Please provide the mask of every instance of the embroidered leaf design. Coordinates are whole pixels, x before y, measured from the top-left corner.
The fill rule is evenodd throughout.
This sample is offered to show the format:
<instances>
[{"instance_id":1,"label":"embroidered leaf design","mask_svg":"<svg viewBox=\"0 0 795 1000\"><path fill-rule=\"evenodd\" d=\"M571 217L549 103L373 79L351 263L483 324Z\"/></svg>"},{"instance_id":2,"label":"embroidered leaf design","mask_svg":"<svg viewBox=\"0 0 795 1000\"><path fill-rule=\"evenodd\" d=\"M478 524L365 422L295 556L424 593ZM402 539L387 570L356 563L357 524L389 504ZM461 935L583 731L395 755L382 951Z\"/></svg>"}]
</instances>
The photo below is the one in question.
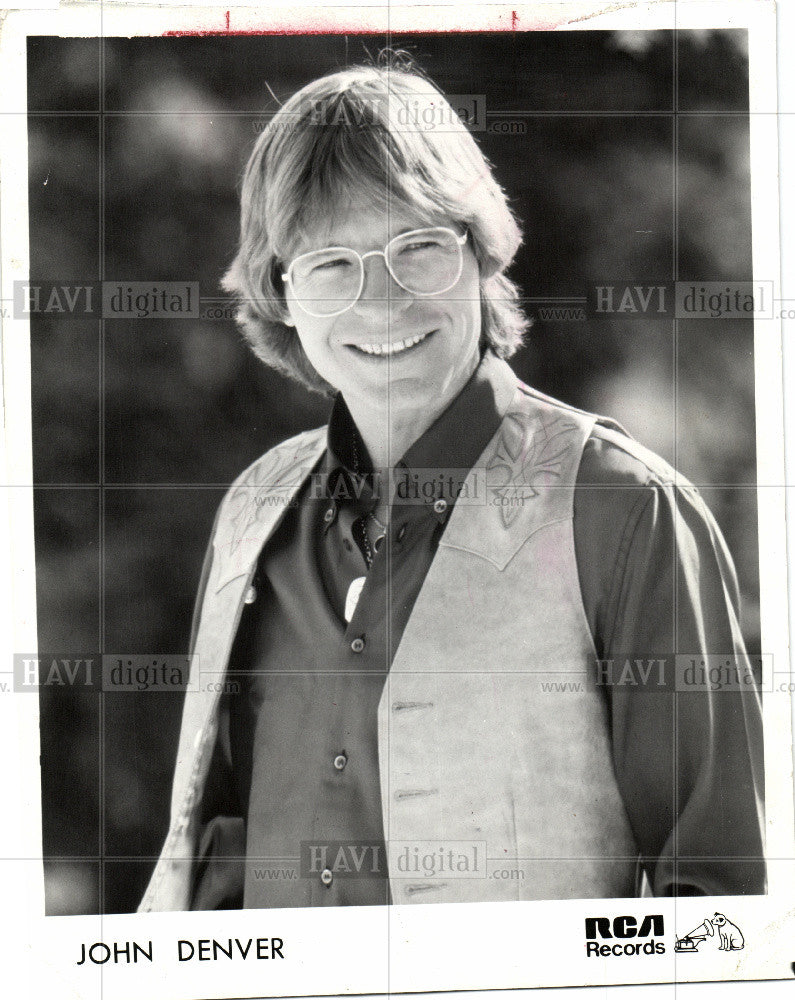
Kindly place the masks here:
<instances>
[{"instance_id":1,"label":"embroidered leaf design","mask_svg":"<svg viewBox=\"0 0 795 1000\"><path fill-rule=\"evenodd\" d=\"M558 479L571 440L570 433L577 430L576 424L560 415L547 419L544 414L535 416L528 426L522 414L508 413L504 419L501 436L487 469L492 492L501 500L500 508L504 526L509 528L518 516L525 502L534 499L553 477Z\"/></svg>"}]
</instances>

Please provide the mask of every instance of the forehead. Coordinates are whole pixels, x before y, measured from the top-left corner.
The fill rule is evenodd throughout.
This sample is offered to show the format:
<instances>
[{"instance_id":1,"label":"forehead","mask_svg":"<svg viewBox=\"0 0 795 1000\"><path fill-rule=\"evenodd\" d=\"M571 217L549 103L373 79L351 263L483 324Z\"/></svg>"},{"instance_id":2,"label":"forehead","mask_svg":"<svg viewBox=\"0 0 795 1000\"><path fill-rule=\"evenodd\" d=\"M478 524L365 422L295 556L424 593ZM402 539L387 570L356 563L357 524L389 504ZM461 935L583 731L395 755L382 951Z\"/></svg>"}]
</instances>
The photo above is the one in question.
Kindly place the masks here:
<instances>
[{"instance_id":1,"label":"forehead","mask_svg":"<svg viewBox=\"0 0 795 1000\"><path fill-rule=\"evenodd\" d=\"M433 225L450 225L450 221L442 216L431 217L407 206L399 205L394 206L367 204L363 206L348 202L331 208L316 219L308 219L300 226L292 248L295 255L329 246L346 246L362 252L372 249L381 249L387 241L401 233Z\"/></svg>"}]
</instances>

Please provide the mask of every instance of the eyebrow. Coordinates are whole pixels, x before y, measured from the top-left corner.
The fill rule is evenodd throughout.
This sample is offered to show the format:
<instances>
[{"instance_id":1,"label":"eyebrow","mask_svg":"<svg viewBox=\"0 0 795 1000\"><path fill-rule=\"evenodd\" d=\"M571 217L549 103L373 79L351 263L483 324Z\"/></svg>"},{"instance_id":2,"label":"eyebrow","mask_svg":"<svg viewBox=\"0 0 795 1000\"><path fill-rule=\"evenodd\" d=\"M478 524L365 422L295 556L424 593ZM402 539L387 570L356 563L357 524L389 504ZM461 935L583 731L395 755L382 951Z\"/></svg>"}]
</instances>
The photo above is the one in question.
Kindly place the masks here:
<instances>
[{"instance_id":1,"label":"eyebrow","mask_svg":"<svg viewBox=\"0 0 795 1000\"><path fill-rule=\"evenodd\" d=\"M394 239L407 233L432 228L436 228L446 225L442 222L432 223L428 222L420 225L406 225L386 239L385 243L389 243ZM290 259L320 250L328 249L336 247L350 249L356 249L346 242L325 242L310 247L310 248L299 253L294 253ZM445 224L453 227L453 223L449 222Z\"/></svg>"}]
</instances>

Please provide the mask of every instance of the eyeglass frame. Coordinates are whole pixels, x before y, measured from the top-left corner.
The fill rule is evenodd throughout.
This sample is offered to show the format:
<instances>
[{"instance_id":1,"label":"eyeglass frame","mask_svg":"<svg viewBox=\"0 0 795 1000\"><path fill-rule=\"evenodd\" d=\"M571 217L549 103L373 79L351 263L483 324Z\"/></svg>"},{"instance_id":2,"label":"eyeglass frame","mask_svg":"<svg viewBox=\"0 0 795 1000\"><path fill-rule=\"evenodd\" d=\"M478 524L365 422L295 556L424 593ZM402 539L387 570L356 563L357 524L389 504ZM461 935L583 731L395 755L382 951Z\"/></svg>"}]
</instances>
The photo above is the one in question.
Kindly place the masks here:
<instances>
[{"instance_id":1,"label":"eyeglass frame","mask_svg":"<svg viewBox=\"0 0 795 1000\"><path fill-rule=\"evenodd\" d=\"M354 254L360 263L360 282L356 295L349 304L340 309L330 313L315 313L306 308L293 289L296 305L313 318L329 318L340 315L355 306L360 299L365 283L365 271L364 262L367 257L382 256L388 273L398 286L413 296L428 297L442 294L455 286L460 279L463 269L463 247L467 240L469 233L467 228L461 236L448 226L434 226L413 230L398 234L387 242L382 250L373 250L360 255L354 248L339 246L329 246L310 251L295 257L281 275L284 282L292 287L292 271L298 261L315 253L327 251L344 251ZM446 287L433 292L417 292L406 287L394 274L387 258L387 251L391 244L399 240L425 233L442 231L450 234L454 237L459 248L459 260L458 269L455 279Z\"/></svg>"}]
</instances>

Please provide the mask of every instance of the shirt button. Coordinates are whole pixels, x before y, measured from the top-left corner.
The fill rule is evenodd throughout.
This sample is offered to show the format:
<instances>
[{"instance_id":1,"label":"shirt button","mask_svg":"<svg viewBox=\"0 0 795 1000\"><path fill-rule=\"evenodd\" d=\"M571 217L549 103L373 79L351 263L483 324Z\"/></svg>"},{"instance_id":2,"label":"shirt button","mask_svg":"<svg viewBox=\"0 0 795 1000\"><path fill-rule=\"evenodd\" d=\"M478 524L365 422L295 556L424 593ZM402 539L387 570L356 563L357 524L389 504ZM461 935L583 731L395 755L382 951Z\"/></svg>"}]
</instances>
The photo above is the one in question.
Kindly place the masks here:
<instances>
[{"instance_id":1,"label":"shirt button","mask_svg":"<svg viewBox=\"0 0 795 1000\"><path fill-rule=\"evenodd\" d=\"M333 880L333 874L330 869L326 868L321 872L320 877L322 884L329 888Z\"/></svg>"},{"instance_id":2,"label":"shirt button","mask_svg":"<svg viewBox=\"0 0 795 1000\"><path fill-rule=\"evenodd\" d=\"M365 642L364 637L356 637L351 643L351 648L354 653L360 653L364 650L365 646Z\"/></svg>"},{"instance_id":3,"label":"shirt button","mask_svg":"<svg viewBox=\"0 0 795 1000\"><path fill-rule=\"evenodd\" d=\"M334 519L335 515L335 508L332 506L327 509L324 514L324 520L327 524L331 523Z\"/></svg>"},{"instance_id":4,"label":"shirt button","mask_svg":"<svg viewBox=\"0 0 795 1000\"><path fill-rule=\"evenodd\" d=\"M334 766L338 771L342 771L345 767L347 763L348 757L343 753L341 753L335 757L333 762Z\"/></svg>"},{"instance_id":5,"label":"shirt button","mask_svg":"<svg viewBox=\"0 0 795 1000\"><path fill-rule=\"evenodd\" d=\"M249 605L254 603L257 598L257 591L255 585L250 585L246 591L244 598L244 602Z\"/></svg>"},{"instance_id":6,"label":"shirt button","mask_svg":"<svg viewBox=\"0 0 795 1000\"><path fill-rule=\"evenodd\" d=\"M405 536L407 528L405 524L398 529L397 535L397 542L401 542Z\"/></svg>"},{"instance_id":7,"label":"shirt button","mask_svg":"<svg viewBox=\"0 0 795 1000\"><path fill-rule=\"evenodd\" d=\"M434 512L440 515L444 514L447 509L448 505L447 500L439 498L435 501L434 506Z\"/></svg>"}]
</instances>

